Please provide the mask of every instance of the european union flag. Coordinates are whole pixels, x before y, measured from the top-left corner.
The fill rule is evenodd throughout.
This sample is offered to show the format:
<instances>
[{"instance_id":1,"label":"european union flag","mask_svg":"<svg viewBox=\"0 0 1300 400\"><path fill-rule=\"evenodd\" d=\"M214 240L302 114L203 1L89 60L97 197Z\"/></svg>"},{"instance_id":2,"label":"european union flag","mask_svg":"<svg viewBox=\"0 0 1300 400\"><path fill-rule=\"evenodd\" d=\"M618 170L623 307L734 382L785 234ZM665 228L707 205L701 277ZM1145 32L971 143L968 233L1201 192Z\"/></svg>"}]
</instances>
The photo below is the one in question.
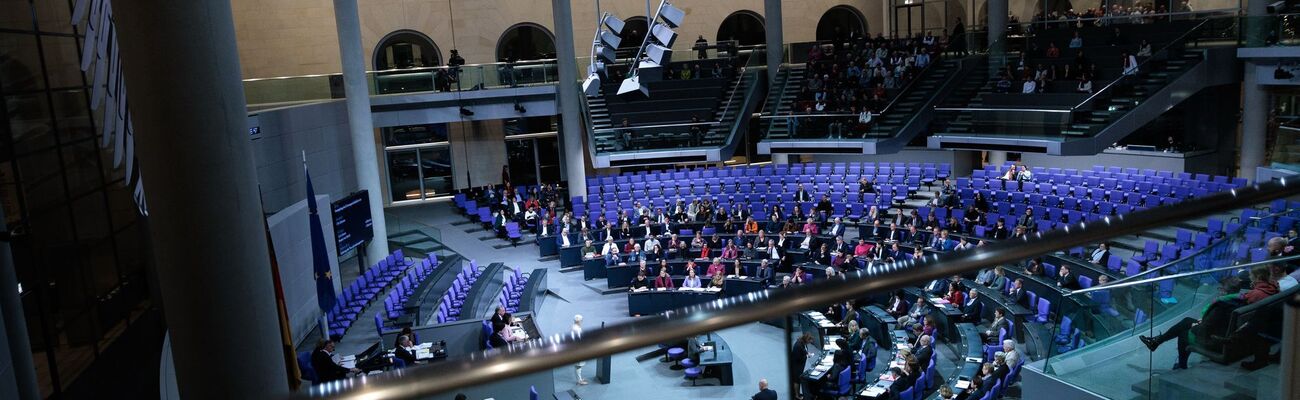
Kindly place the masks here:
<instances>
[{"instance_id":1,"label":"european union flag","mask_svg":"<svg viewBox=\"0 0 1300 400\"><path fill-rule=\"evenodd\" d=\"M309 208L309 224L311 237L312 257L314 276L317 288L318 304L323 313L329 311L336 305L336 296L333 283L332 274L322 227L319 220L317 206L315 200L314 192L304 153L304 171L306 178L307 203Z\"/></svg>"}]
</instances>

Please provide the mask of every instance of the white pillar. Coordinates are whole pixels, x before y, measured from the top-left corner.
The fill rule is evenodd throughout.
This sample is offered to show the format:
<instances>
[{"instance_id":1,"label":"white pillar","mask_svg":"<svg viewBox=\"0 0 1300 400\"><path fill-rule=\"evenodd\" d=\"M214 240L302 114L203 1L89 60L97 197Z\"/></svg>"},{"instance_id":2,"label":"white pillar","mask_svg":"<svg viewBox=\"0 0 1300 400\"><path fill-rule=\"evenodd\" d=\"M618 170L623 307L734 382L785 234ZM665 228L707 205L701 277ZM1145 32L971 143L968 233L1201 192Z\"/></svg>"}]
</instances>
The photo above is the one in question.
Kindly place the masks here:
<instances>
[{"instance_id":1,"label":"white pillar","mask_svg":"<svg viewBox=\"0 0 1300 400\"><path fill-rule=\"evenodd\" d=\"M129 90L137 152L149 211L148 221L158 284L170 336L179 394L184 399L276 398L288 395L288 378L281 339L263 216L247 122L247 114L230 0L186 1L148 0L117 2L113 10L119 39L124 82Z\"/></svg>"},{"instance_id":2,"label":"white pillar","mask_svg":"<svg viewBox=\"0 0 1300 400\"><path fill-rule=\"evenodd\" d=\"M1257 68L1255 62L1246 62L1242 90L1242 116L1240 154L1238 176L1252 180L1256 180L1257 168L1263 166L1265 155L1265 146L1267 131L1267 120L1269 112L1269 94L1258 83ZM1247 7L1247 14L1254 18L1247 21L1248 38L1262 38L1268 32L1262 32L1266 27L1261 22L1267 14L1268 0L1249 0Z\"/></svg>"},{"instance_id":3,"label":"white pillar","mask_svg":"<svg viewBox=\"0 0 1300 400\"><path fill-rule=\"evenodd\" d=\"M333 0L344 81L344 85L354 168L358 187L368 192L374 237L366 247L366 263L375 263L388 255L387 232L376 142L365 70L365 59L362 50L357 0Z\"/></svg>"},{"instance_id":4,"label":"white pillar","mask_svg":"<svg viewBox=\"0 0 1300 400\"><path fill-rule=\"evenodd\" d=\"M581 92L579 86L573 36L573 27L570 0L552 0L553 21L555 29L558 76L559 82L556 88L557 101L560 111L560 135L562 143L561 159L570 196L586 196L587 192L585 178L586 161L585 148L583 142L586 131L583 127L579 104Z\"/></svg>"},{"instance_id":5,"label":"white pillar","mask_svg":"<svg viewBox=\"0 0 1300 400\"><path fill-rule=\"evenodd\" d=\"M1000 166L1004 164L1007 160L1007 151L987 151L987 165L991 165Z\"/></svg>"},{"instance_id":6,"label":"white pillar","mask_svg":"<svg viewBox=\"0 0 1300 400\"><path fill-rule=\"evenodd\" d=\"M1001 60L1004 55L1005 43L1003 42L1007 25L1008 11L1008 0L987 0L987 27L989 50L989 58L992 65L991 72L996 72L996 69L1004 66L1005 62Z\"/></svg>"}]
</instances>

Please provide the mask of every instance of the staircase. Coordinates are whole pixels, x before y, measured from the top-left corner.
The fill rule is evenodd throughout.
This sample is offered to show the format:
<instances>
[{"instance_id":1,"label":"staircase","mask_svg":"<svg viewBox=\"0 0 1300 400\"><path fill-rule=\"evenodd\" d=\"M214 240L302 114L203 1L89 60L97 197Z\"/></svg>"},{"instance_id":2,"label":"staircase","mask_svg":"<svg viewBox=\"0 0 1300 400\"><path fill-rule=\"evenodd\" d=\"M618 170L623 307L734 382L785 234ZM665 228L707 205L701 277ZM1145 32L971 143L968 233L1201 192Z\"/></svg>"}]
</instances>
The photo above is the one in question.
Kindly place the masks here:
<instances>
[{"instance_id":1,"label":"staircase","mask_svg":"<svg viewBox=\"0 0 1300 400\"><path fill-rule=\"evenodd\" d=\"M979 61L975 57L965 59L946 59L933 64L924 71L911 86L907 87L877 118L864 137L875 138L879 140L875 145L874 151L867 151L874 154L893 153L899 151L927 127L934 113L925 111L929 110L942 99L948 97L960 81L969 76L972 69L969 65Z\"/></svg>"},{"instance_id":2,"label":"staircase","mask_svg":"<svg viewBox=\"0 0 1300 400\"><path fill-rule=\"evenodd\" d=\"M717 147L725 145L732 127L736 122L741 112L745 94L747 89L755 83L750 80L746 80L744 74L734 74L726 87L723 98L724 99L718 110L714 112L712 120L719 121L717 125L707 131L701 141L701 145L705 147Z\"/></svg>"},{"instance_id":3,"label":"staircase","mask_svg":"<svg viewBox=\"0 0 1300 400\"><path fill-rule=\"evenodd\" d=\"M945 97L940 103L939 108L955 108L966 107L975 100L982 90L990 84L988 77L990 73L990 68L986 56L971 57L973 65L971 72L958 85L949 96ZM932 130L936 132L971 133L973 124L969 113L957 111L934 111L935 116Z\"/></svg>"},{"instance_id":4,"label":"staircase","mask_svg":"<svg viewBox=\"0 0 1300 400\"><path fill-rule=\"evenodd\" d=\"M803 84L806 68L803 64L784 66L772 86L773 90L769 91L767 100L764 106L763 114L774 118L767 118L764 128L767 133L766 139L791 139L787 119L775 116L789 115L793 113L793 101Z\"/></svg>"}]
</instances>

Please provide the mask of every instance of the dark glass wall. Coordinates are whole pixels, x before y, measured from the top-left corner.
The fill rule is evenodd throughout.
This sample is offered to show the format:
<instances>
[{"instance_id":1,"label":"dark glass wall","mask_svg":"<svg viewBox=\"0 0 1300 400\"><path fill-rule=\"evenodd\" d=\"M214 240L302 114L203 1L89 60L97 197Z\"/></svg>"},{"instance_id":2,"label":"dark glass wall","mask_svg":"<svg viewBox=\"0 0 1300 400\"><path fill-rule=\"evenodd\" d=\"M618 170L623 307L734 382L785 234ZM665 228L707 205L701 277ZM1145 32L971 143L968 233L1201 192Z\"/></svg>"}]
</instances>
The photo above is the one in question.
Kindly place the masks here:
<instances>
[{"instance_id":1,"label":"dark glass wall","mask_svg":"<svg viewBox=\"0 0 1300 400\"><path fill-rule=\"evenodd\" d=\"M91 111L89 82L79 68L83 27L70 24L72 0L6 1L0 21L0 103L6 107L0 117L0 207L4 208L7 226L20 232L11 242L42 394L56 397L116 339L148 306L140 220L121 168L114 168L111 148L102 151L99 145L99 111Z\"/></svg>"}]
</instances>

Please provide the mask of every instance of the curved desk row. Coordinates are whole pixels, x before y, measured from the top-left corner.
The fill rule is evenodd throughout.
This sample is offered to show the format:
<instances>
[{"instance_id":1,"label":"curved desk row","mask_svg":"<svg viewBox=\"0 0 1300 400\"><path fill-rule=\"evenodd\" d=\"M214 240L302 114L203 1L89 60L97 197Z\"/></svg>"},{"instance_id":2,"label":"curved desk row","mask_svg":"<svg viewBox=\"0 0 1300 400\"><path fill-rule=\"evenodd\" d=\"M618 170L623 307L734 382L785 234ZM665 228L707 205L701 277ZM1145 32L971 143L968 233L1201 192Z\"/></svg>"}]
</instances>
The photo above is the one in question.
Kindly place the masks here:
<instances>
[{"instance_id":1,"label":"curved desk row","mask_svg":"<svg viewBox=\"0 0 1300 400\"><path fill-rule=\"evenodd\" d=\"M652 290L627 293L629 314L631 316L658 314L667 311L720 299L722 295L720 291L700 291L676 289L672 290Z\"/></svg>"},{"instance_id":2,"label":"curved desk row","mask_svg":"<svg viewBox=\"0 0 1300 400\"><path fill-rule=\"evenodd\" d=\"M1118 318L1102 313L1095 312L1099 306L1092 299L1084 295L1066 296L1056 284L1056 282L1045 277L1029 275L1024 271L1014 268L1003 268L1010 279L1023 279L1025 289L1033 292L1041 298L1045 298L1053 304L1057 310L1069 312L1078 324L1084 325L1096 333L1095 337L1106 337L1126 329L1123 324ZM1087 315L1087 321L1080 321L1077 316L1081 314ZM1071 306L1065 306L1067 300Z\"/></svg>"}]
</instances>

